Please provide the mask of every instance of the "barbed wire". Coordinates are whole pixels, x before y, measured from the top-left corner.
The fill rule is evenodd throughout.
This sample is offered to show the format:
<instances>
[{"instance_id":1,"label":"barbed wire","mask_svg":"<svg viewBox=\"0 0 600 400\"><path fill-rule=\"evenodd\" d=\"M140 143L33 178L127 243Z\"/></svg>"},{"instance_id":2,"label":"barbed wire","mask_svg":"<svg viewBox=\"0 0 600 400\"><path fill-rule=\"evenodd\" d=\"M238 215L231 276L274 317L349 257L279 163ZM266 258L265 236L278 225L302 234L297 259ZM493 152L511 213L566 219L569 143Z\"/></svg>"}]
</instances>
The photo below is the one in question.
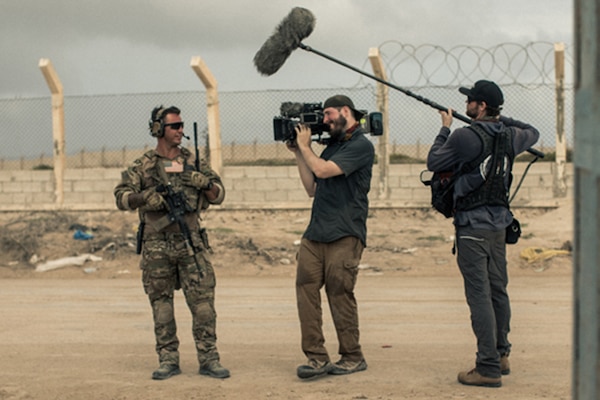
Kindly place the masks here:
<instances>
[{"instance_id":1,"label":"barbed wire","mask_svg":"<svg viewBox=\"0 0 600 400\"><path fill-rule=\"evenodd\" d=\"M476 77L492 80L499 84L531 87L551 85L555 83L555 44L550 42L530 42L525 44L511 43L503 43L489 48L465 45L457 45L447 49L441 46L432 44L412 45L389 39L378 46L379 51L387 73L389 82L400 86L411 87L445 87L462 85ZM565 45L565 86L573 87L573 58L570 47ZM363 85L366 79L362 76L356 86ZM369 63L367 59L362 67L367 68Z\"/></svg>"}]
</instances>

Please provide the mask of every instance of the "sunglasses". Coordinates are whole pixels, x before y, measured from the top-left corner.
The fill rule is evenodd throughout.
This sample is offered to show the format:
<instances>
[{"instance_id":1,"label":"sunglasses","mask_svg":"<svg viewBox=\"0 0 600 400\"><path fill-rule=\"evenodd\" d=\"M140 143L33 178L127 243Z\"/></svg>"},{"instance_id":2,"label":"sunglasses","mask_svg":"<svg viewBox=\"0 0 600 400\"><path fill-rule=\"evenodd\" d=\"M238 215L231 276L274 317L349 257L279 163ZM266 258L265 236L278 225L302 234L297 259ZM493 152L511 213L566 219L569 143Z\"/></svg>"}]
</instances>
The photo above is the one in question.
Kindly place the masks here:
<instances>
[{"instance_id":1,"label":"sunglasses","mask_svg":"<svg viewBox=\"0 0 600 400\"><path fill-rule=\"evenodd\" d=\"M169 127L174 130L178 130L184 127L184 122L173 122L175 123L170 123L164 124L165 127Z\"/></svg>"}]
</instances>

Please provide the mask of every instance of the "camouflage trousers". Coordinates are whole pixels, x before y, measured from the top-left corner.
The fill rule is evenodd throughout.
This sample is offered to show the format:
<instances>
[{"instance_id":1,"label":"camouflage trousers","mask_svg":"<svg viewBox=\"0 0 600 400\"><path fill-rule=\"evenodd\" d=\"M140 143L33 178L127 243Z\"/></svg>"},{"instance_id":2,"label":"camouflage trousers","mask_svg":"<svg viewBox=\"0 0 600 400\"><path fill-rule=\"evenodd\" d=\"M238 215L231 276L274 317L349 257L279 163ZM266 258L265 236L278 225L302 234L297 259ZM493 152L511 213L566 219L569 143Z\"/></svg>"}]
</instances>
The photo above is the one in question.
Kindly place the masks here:
<instances>
[{"instance_id":1,"label":"camouflage trousers","mask_svg":"<svg viewBox=\"0 0 600 400\"><path fill-rule=\"evenodd\" d=\"M152 307L156 342L156 350L160 363L179 364L179 343L174 312L174 291L181 288L192 316L192 331L200 366L211 360L220 360L216 345L216 313L214 305L215 276L214 271L198 235L194 232L191 237L195 248L200 250L193 256L189 255L183 235L176 233L148 234L144 239L141 265L143 286Z\"/></svg>"}]
</instances>

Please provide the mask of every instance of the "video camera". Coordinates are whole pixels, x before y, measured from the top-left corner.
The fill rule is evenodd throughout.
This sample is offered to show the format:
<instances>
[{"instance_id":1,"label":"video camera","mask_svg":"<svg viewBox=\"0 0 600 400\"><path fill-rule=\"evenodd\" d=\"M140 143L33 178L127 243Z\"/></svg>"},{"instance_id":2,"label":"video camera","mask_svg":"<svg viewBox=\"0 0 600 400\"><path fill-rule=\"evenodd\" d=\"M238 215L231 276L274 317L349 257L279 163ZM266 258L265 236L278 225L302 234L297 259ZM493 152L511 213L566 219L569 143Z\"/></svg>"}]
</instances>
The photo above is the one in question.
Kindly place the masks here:
<instances>
[{"instance_id":1,"label":"video camera","mask_svg":"<svg viewBox=\"0 0 600 400\"><path fill-rule=\"evenodd\" d=\"M328 138L322 138L323 132L328 132L329 128L328 124L323 123L324 116L322 103L306 103L282 102L280 109L280 116L273 117L274 136L274 140L283 142L294 141L296 137L295 127L299 124L303 124L307 126L311 129L311 134L317 136L312 140L326 143ZM359 110L364 114L360 121L362 127L369 133L375 136L379 136L383 134L383 120L381 112L375 112L369 113L365 110Z\"/></svg>"}]
</instances>

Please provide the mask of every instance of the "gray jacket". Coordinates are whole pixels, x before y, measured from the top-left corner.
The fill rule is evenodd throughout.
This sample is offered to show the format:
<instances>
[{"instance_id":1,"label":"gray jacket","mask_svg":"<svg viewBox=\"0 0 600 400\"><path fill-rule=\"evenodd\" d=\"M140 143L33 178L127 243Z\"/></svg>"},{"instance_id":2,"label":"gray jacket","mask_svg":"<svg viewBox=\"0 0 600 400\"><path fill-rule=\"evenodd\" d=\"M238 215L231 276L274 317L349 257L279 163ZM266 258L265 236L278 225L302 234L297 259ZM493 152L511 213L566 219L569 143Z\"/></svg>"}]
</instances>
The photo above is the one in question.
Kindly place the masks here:
<instances>
[{"instance_id":1,"label":"gray jacket","mask_svg":"<svg viewBox=\"0 0 600 400\"><path fill-rule=\"evenodd\" d=\"M477 158L483 150L483 144L475 132L467 127L458 128L451 134L450 128L442 127L429 152L427 160L427 168L433 172L458 171L465 164ZM495 231L505 229L512 220L512 214L508 208L501 206L490 206L484 205L471 210L457 212L454 217L454 225L459 226L469 226L479 229L487 229ZM502 131L504 126L511 127L513 149L515 156L524 151L536 143L539 137L539 131L530 125L510 118L501 116L498 122L474 121L473 124L478 124L488 133L493 136ZM461 176L457 181L455 188L455 199L465 196L483 184L487 172L484 166ZM506 181L508 185L508 175Z\"/></svg>"}]
</instances>

